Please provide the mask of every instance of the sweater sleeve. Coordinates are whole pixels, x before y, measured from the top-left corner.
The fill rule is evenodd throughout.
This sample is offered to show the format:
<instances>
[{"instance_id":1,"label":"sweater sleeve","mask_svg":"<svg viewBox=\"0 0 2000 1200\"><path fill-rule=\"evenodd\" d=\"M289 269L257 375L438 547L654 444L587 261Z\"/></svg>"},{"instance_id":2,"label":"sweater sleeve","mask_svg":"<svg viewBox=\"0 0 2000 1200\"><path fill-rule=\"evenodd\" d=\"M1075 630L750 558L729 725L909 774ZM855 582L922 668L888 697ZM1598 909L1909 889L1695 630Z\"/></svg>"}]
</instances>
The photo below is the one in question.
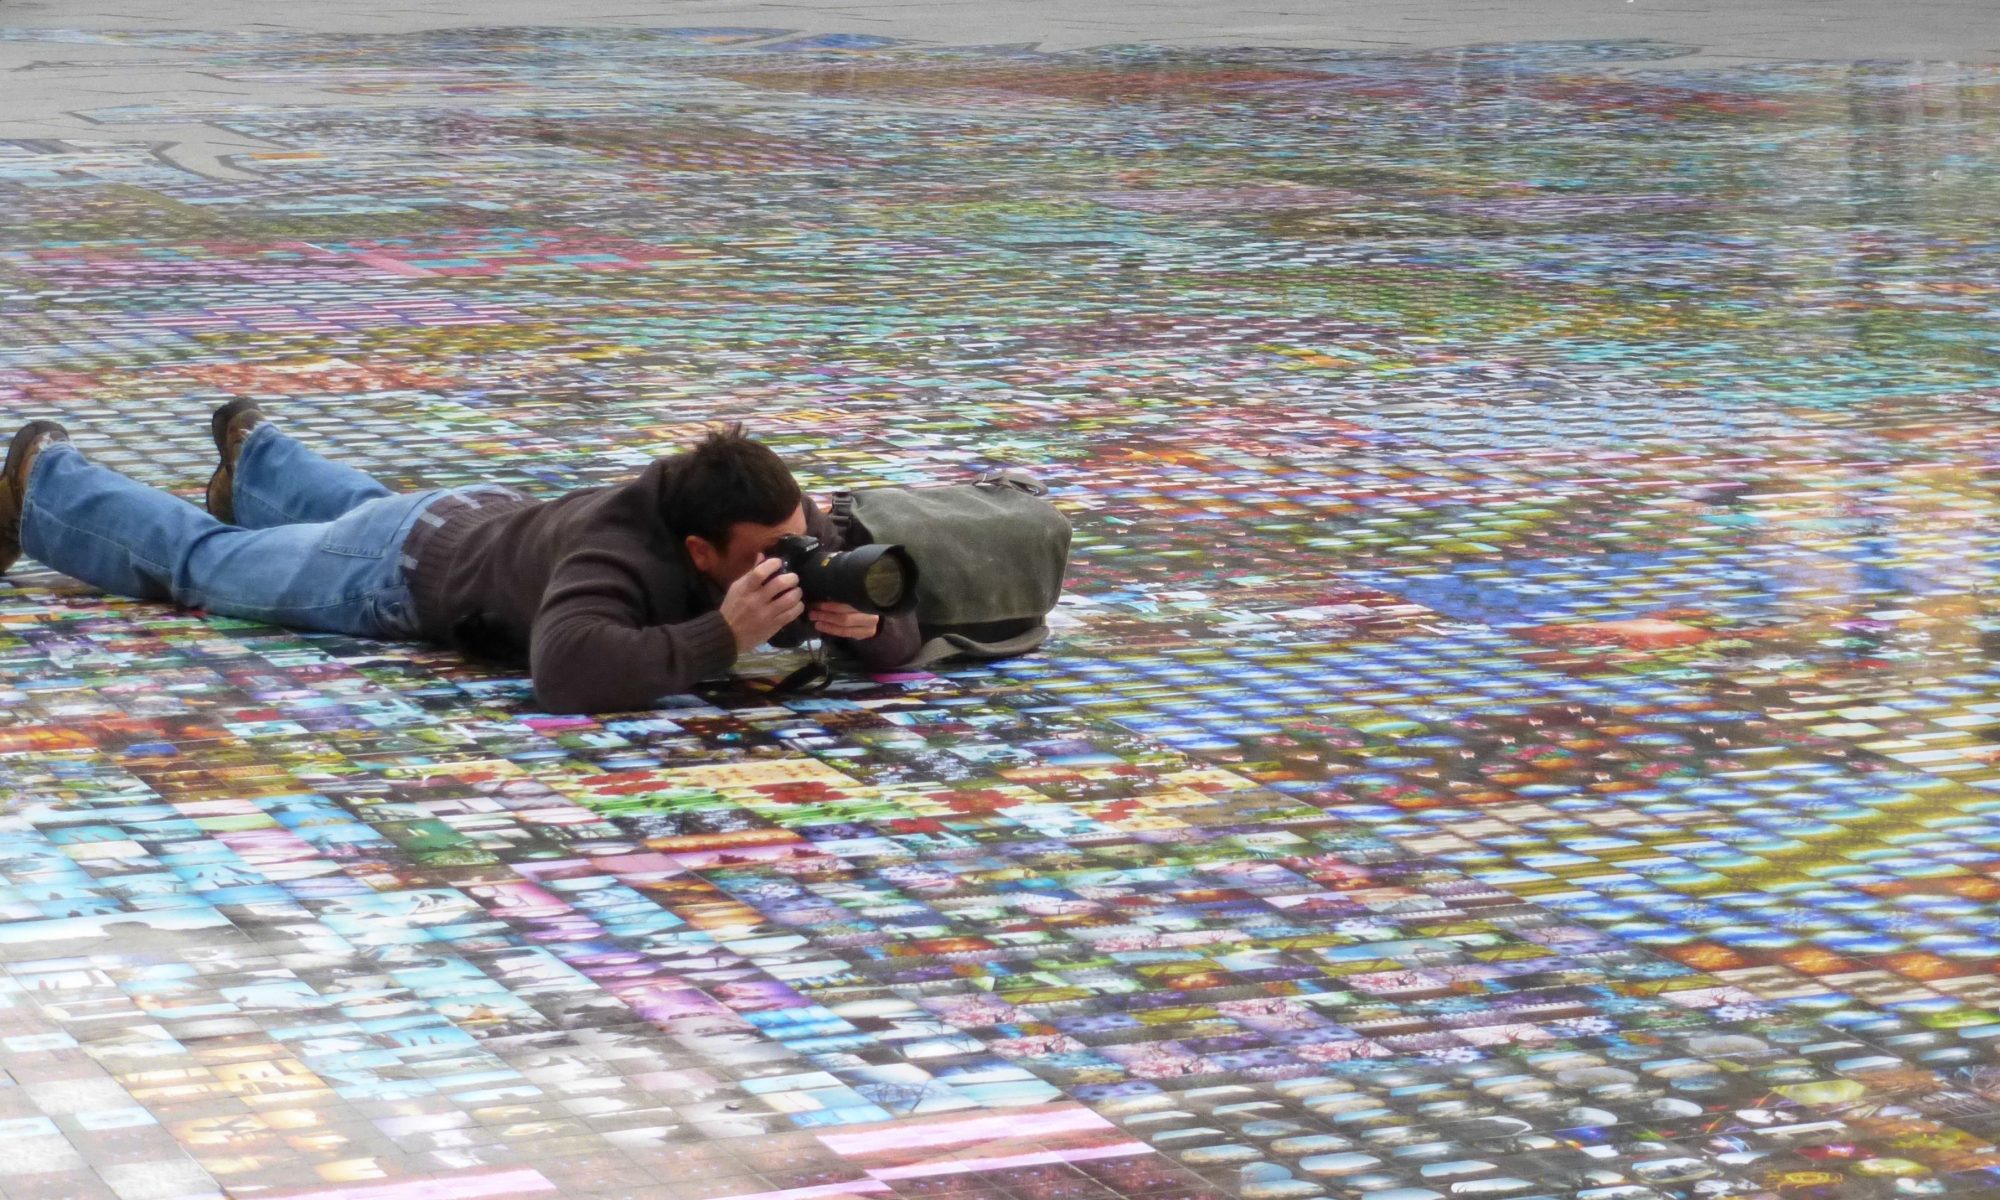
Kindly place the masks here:
<instances>
[{"instance_id":1,"label":"sweater sleeve","mask_svg":"<svg viewBox=\"0 0 2000 1200\"><path fill-rule=\"evenodd\" d=\"M537 704L551 713L617 712L647 708L662 697L688 691L697 681L728 669L736 660L735 637L719 611L710 611L676 623L644 625L645 588L630 566L604 550L581 550L558 562L533 623L530 639L530 667Z\"/></svg>"},{"instance_id":2,"label":"sweater sleeve","mask_svg":"<svg viewBox=\"0 0 2000 1200\"><path fill-rule=\"evenodd\" d=\"M876 636L858 641L837 640L838 644L852 653L869 672L878 674L894 671L906 665L921 650L922 642L918 622L914 612L882 617Z\"/></svg>"}]
</instances>

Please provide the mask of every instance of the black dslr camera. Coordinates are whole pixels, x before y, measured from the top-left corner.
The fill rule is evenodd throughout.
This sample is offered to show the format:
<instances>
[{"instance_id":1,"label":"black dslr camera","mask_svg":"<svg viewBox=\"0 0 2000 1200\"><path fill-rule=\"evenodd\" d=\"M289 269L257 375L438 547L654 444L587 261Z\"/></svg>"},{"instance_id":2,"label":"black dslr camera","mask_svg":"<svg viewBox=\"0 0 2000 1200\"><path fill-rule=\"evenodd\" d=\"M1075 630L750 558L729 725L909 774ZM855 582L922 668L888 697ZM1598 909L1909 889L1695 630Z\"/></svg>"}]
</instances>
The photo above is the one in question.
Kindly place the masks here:
<instances>
[{"instance_id":1,"label":"black dslr camera","mask_svg":"<svg viewBox=\"0 0 2000 1200\"><path fill-rule=\"evenodd\" d=\"M824 551L817 538L791 534L777 541L767 553L785 563L787 570L799 578L802 594L808 602L842 602L860 611L883 616L908 612L916 605L917 567L909 553L900 545L871 544L840 552Z\"/></svg>"}]
</instances>

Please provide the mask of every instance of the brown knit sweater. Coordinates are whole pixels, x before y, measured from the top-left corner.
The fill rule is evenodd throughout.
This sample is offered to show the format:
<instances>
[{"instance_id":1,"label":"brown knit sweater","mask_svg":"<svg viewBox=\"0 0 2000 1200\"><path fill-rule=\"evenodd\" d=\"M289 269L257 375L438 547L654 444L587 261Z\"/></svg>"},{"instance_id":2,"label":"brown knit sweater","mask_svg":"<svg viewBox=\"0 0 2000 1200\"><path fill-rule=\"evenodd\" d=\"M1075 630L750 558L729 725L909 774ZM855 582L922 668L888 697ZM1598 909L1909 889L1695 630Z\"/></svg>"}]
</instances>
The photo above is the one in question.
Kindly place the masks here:
<instances>
[{"instance_id":1,"label":"brown knit sweater","mask_svg":"<svg viewBox=\"0 0 2000 1200\"><path fill-rule=\"evenodd\" d=\"M527 659L538 705L553 713L639 710L732 667L737 657L734 635L718 610L723 592L691 565L680 535L666 527L658 513L661 480L673 461L661 458L627 484L578 490L548 502L480 494L477 505L441 508L442 522L411 538L416 558L410 577L424 636L482 657L514 662ZM887 671L913 658L920 645L915 616L884 617L876 638L843 644L870 670ZM807 501L808 530L828 547L840 547L839 534L823 512ZM814 631L803 619L771 640L779 646L795 646Z\"/></svg>"}]
</instances>

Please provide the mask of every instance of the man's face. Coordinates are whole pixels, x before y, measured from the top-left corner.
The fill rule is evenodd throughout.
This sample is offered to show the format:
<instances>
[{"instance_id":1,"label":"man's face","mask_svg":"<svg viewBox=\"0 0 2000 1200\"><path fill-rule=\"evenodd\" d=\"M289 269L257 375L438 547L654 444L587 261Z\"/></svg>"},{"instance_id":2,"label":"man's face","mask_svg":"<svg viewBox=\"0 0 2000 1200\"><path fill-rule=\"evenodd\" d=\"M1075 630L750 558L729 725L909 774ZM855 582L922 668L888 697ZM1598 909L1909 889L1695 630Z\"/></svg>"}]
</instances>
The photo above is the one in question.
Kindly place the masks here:
<instances>
[{"instance_id":1,"label":"man's face","mask_svg":"<svg viewBox=\"0 0 2000 1200\"><path fill-rule=\"evenodd\" d=\"M731 526L726 546L719 548L701 537L689 535L686 539L686 547L695 567L720 587L726 589L755 566L777 541L787 536L805 534L807 528L803 503L785 521L775 525L764 525L747 522L737 522Z\"/></svg>"}]
</instances>

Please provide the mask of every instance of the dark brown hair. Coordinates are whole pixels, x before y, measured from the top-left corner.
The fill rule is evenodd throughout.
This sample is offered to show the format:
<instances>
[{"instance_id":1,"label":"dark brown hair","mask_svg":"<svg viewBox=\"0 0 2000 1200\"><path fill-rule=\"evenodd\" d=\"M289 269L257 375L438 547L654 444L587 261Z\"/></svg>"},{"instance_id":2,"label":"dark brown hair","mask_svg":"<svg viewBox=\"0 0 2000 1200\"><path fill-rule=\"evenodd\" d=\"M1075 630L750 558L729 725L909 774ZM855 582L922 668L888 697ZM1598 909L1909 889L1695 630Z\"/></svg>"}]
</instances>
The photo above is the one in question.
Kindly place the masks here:
<instances>
[{"instance_id":1,"label":"dark brown hair","mask_svg":"<svg viewBox=\"0 0 2000 1200\"><path fill-rule=\"evenodd\" d=\"M731 530L739 522L776 526L789 518L802 502L802 490L783 460L768 447L748 437L740 423L712 428L698 444L671 460L661 480L659 503L661 518L678 536L697 535L725 552Z\"/></svg>"}]
</instances>

